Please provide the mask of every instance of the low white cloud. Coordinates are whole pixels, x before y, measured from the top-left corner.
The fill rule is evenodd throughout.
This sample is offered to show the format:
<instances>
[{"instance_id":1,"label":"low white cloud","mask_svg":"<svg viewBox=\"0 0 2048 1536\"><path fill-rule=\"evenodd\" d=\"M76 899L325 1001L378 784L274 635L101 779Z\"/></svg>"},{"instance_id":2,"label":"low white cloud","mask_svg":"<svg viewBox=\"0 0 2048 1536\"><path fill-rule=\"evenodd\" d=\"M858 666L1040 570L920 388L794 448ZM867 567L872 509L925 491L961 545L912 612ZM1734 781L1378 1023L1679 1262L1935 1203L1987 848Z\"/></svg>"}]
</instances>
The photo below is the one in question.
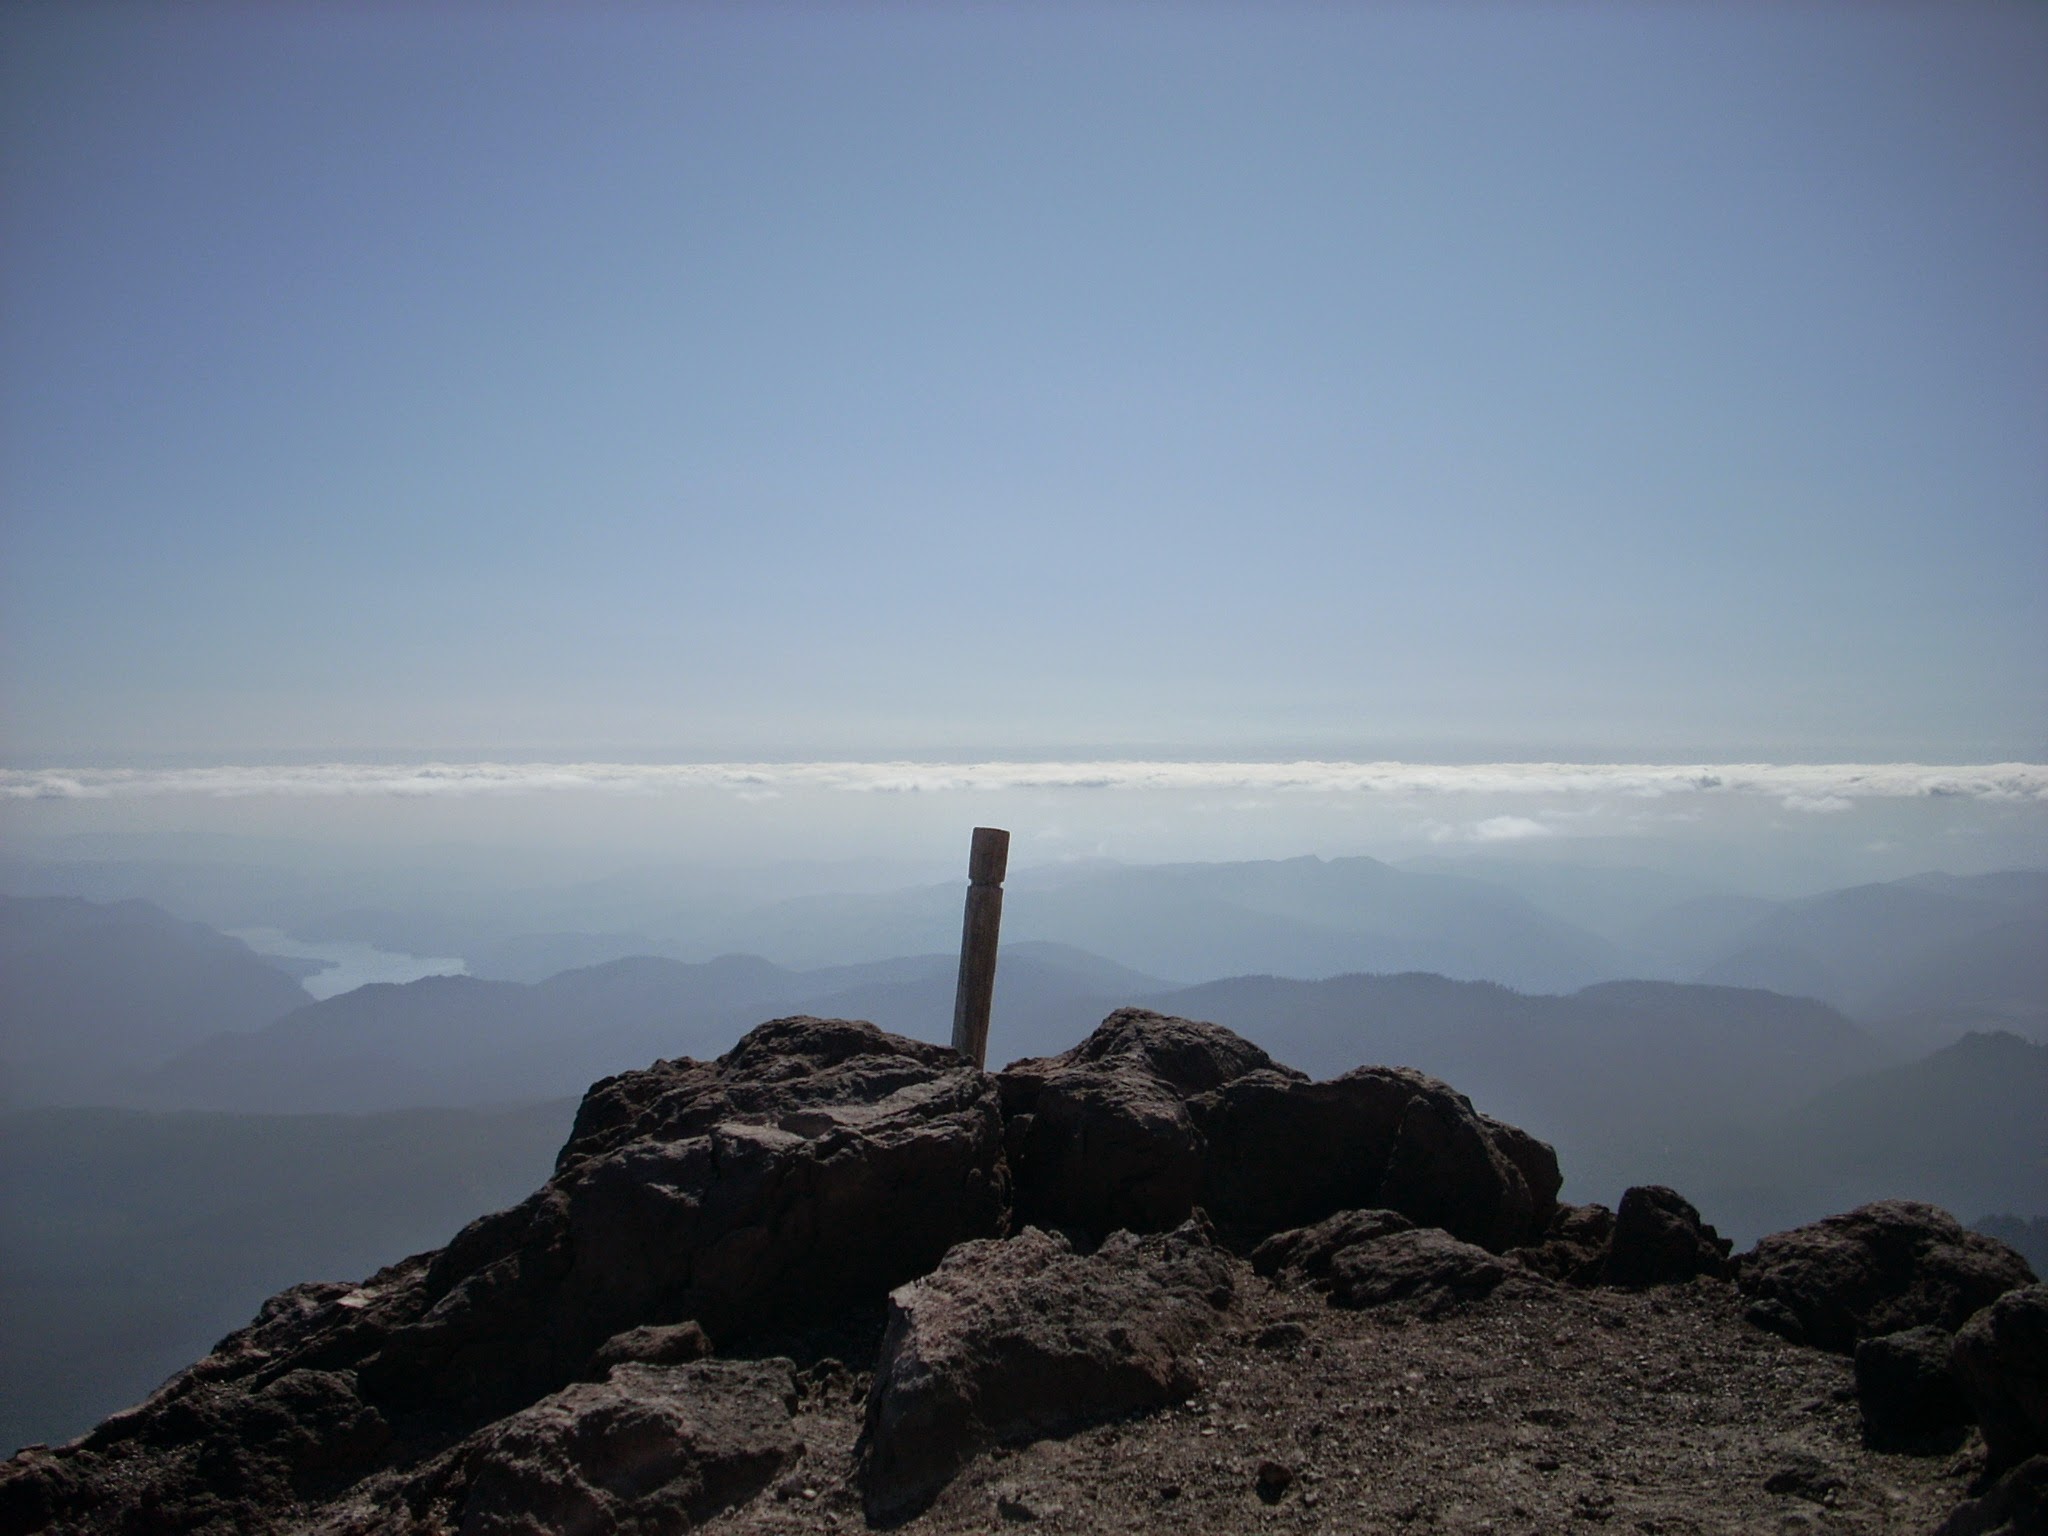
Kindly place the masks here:
<instances>
[{"instance_id":1,"label":"low white cloud","mask_svg":"<svg viewBox=\"0 0 2048 1536\"><path fill-rule=\"evenodd\" d=\"M1553 828L1531 818L1508 815L1500 815L1479 822L1471 829L1472 840L1482 842L1503 842L1520 841L1557 835Z\"/></svg>"},{"instance_id":2,"label":"low white cloud","mask_svg":"<svg viewBox=\"0 0 2048 1536\"><path fill-rule=\"evenodd\" d=\"M805 790L881 793L939 793L961 791L1201 791L1256 795L1572 797L1605 794L1651 799L1697 795L1768 796L1800 811L1840 811L1861 800L1946 797L1983 801L2048 803L2048 765L2015 763L1964 766L1752 764L1683 765L1516 763L1454 765L1305 761L1287 763L1104 761L947 763L865 762L629 764L523 763L332 764L151 769L0 769L0 799L100 799L162 796L423 797L562 792L653 795L705 789L761 798Z\"/></svg>"},{"instance_id":3,"label":"low white cloud","mask_svg":"<svg viewBox=\"0 0 2048 1536\"><path fill-rule=\"evenodd\" d=\"M1782 804L1788 809L1814 814L1839 814L1853 809L1854 801L1840 794L1821 794L1795 793L1783 796Z\"/></svg>"}]
</instances>

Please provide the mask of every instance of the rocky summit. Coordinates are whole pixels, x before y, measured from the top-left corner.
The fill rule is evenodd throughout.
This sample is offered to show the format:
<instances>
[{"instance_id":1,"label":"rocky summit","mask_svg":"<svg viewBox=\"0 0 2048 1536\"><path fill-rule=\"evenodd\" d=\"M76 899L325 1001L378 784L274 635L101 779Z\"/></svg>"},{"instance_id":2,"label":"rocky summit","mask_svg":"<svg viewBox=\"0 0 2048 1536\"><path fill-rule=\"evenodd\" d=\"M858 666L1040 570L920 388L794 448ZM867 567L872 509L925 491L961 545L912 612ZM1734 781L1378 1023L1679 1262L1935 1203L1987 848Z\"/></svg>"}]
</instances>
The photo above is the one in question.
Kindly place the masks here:
<instances>
[{"instance_id":1,"label":"rocky summit","mask_svg":"<svg viewBox=\"0 0 2048 1536\"><path fill-rule=\"evenodd\" d=\"M2017 1254L1930 1207L1889 1201L1769 1238L1739 1257L1675 1190L1631 1188L1615 1209L1561 1206L1552 1149L1418 1072L1370 1066L1314 1082L1219 1026L1122 1010L1070 1051L991 1074L865 1023L797 1017L762 1024L717 1061L665 1061L593 1086L550 1180L526 1200L360 1282L295 1286L146 1400L65 1446L24 1449L0 1470L0 1533L528 1533L841 1530L866 1525L946 1532L1035 1523L1049 1530L1786 1530L2041 1531L2048 1492L2048 1294Z\"/></svg>"}]
</instances>

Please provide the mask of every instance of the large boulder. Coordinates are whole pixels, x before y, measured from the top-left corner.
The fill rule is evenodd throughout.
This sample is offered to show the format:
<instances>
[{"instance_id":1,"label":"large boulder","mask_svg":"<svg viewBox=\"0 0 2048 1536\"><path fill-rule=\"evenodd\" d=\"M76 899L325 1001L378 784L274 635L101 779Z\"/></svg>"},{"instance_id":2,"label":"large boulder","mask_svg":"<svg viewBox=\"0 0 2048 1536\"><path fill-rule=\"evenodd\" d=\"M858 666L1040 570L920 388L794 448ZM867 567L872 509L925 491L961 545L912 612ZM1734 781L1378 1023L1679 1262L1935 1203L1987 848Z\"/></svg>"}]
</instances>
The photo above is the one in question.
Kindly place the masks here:
<instances>
[{"instance_id":1,"label":"large boulder","mask_svg":"<svg viewBox=\"0 0 2048 1536\"><path fill-rule=\"evenodd\" d=\"M602 1382L575 1384L479 1431L423 1468L383 1479L329 1512L320 1536L369 1536L395 1529L456 1529L468 1536L558 1536L569 1533L663 1536L685 1530L755 1495L802 1452L792 1423L797 1393L790 1361L702 1362L677 1367L621 1364Z\"/></svg>"},{"instance_id":2,"label":"large boulder","mask_svg":"<svg viewBox=\"0 0 2048 1536\"><path fill-rule=\"evenodd\" d=\"M1953 1374L1982 1428L1991 1462L2000 1467L2048 1452L2048 1284L2037 1283L2007 1292L1973 1316L1955 1336L1951 1360Z\"/></svg>"},{"instance_id":3,"label":"large boulder","mask_svg":"<svg viewBox=\"0 0 2048 1536\"><path fill-rule=\"evenodd\" d=\"M1935 1206L1905 1201L1883 1201L1765 1238L1740 1261L1739 1286L1751 1300L1750 1318L1794 1340L1839 1353L1852 1353L1858 1340L1929 1324L1952 1330L2003 1293L2035 1279L2023 1259L2005 1244L1968 1230Z\"/></svg>"},{"instance_id":4,"label":"large boulder","mask_svg":"<svg viewBox=\"0 0 2048 1536\"><path fill-rule=\"evenodd\" d=\"M704 1347L687 1333L633 1334L695 1321L710 1345L783 1333L870 1309L878 1320L889 1289L930 1270L955 1243L1007 1230L1008 1196L997 1085L949 1051L848 1021L790 1018L759 1026L716 1062L669 1061L595 1085L550 1181L520 1205L473 1222L440 1251L404 1260L359 1284L304 1285L270 1300L256 1319L135 1409L111 1418L48 1466L31 1459L0 1473L0 1507L39 1510L22 1528L117 1529L121 1508L148 1503L163 1530L268 1531L296 1498L322 1498L388 1465L419 1465L484 1425L634 1354L670 1363Z\"/></svg>"},{"instance_id":5,"label":"large boulder","mask_svg":"<svg viewBox=\"0 0 2048 1536\"><path fill-rule=\"evenodd\" d=\"M1202 1384L1190 1356L1234 1298L1233 1263L1197 1221L1164 1235L1115 1234L1093 1254L1077 1254L1065 1238L1030 1227L1011 1240L965 1243L928 1277L895 1291L858 1451L857 1474L869 1520L893 1523L921 1510L982 1446L1061 1435L1091 1422L1182 1400Z\"/></svg>"},{"instance_id":6,"label":"large boulder","mask_svg":"<svg viewBox=\"0 0 2048 1536\"><path fill-rule=\"evenodd\" d=\"M1723 1277L1729 1272L1731 1241L1721 1238L1688 1201L1666 1186L1637 1186L1626 1189L1614 1216L1613 1230L1602 1279L1610 1285L1633 1288L1682 1282L1698 1276Z\"/></svg>"},{"instance_id":7,"label":"large boulder","mask_svg":"<svg viewBox=\"0 0 2048 1536\"><path fill-rule=\"evenodd\" d=\"M1384 1207L1494 1250L1535 1239L1549 1221L1560 1181L1553 1149L1524 1132L1477 1113L1467 1099L1433 1078L1403 1068L1363 1067L1329 1082L1313 1083L1219 1026L1126 1009L1109 1017L1084 1043L1059 1056L1016 1063L1001 1075L1019 1219L1100 1235L1117 1227L1162 1231L1202 1206L1227 1244L1245 1252L1266 1237L1347 1209Z\"/></svg>"},{"instance_id":8,"label":"large boulder","mask_svg":"<svg viewBox=\"0 0 2048 1536\"><path fill-rule=\"evenodd\" d=\"M1248 1072L1197 1100L1192 1108L1207 1149L1200 1201L1228 1242L1246 1248L1279 1231L1307 1225L1345 1209L1385 1208L1495 1251L1533 1240L1547 1225L1559 1183L1554 1154L1532 1155L1530 1138L1497 1134L1464 1096L1422 1073L1400 1068L1361 1067L1325 1083L1265 1070ZM1518 1161L1537 1167L1540 1183L1533 1190Z\"/></svg>"},{"instance_id":9,"label":"large boulder","mask_svg":"<svg viewBox=\"0 0 2048 1536\"><path fill-rule=\"evenodd\" d=\"M1262 1050L1223 1027L1126 1008L1110 1015L1088 1038L1062 1055L1014 1062L999 1075L1018 1222L1102 1234L1121 1229L1158 1232L1186 1220L1201 1193L1207 1152L1190 1101L1254 1070L1300 1077L1276 1065Z\"/></svg>"}]
</instances>

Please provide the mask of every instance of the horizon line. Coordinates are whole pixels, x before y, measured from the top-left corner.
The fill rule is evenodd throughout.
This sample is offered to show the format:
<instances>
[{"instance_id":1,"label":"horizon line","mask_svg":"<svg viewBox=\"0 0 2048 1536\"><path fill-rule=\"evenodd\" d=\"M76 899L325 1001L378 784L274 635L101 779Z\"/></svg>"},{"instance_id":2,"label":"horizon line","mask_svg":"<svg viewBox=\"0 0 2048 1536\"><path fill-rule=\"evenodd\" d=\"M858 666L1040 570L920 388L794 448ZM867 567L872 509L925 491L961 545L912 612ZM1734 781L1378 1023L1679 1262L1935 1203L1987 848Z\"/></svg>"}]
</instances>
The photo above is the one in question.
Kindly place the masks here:
<instances>
[{"instance_id":1,"label":"horizon line","mask_svg":"<svg viewBox=\"0 0 2048 1536\"><path fill-rule=\"evenodd\" d=\"M1035 791L1270 792L1297 794L1431 795L1546 795L1606 792L1640 799L1682 794L1764 795L1802 810L1845 810L1854 800L1947 797L2014 802L2048 802L2048 764L2017 762L1971 764L1703 762L1661 763L1490 762L1446 763L1304 759L1284 761L1110 758L936 762L908 760L724 761L645 763L585 761L525 762L434 760L398 764L340 760L296 765L223 764L201 767L0 769L0 800L92 800L165 796L317 798L373 796L424 797L573 792L652 794L709 790L759 798L804 790L880 793Z\"/></svg>"}]
</instances>

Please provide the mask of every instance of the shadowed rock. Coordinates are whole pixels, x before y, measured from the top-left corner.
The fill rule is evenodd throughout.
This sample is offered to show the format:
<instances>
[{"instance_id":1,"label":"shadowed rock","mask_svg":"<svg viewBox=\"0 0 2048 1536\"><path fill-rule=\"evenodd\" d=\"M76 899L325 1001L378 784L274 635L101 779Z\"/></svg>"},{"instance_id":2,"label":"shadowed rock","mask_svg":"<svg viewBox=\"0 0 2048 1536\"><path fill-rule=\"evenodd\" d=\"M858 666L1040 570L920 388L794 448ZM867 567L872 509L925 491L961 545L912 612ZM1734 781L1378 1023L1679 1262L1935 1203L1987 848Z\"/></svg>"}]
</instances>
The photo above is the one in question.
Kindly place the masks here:
<instances>
[{"instance_id":1,"label":"shadowed rock","mask_svg":"<svg viewBox=\"0 0 2048 1536\"><path fill-rule=\"evenodd\" d=\"M1927 1325L1860 1341L1854 1351L1855 1378L1866 1443L1877 1449L1939 1451L1952 1450L1973 1417L1950 1371L1952 1335L1936 1326Z\"/></svg>"},{"instance_id":2,"label":"shadowed rock","mask_svg":"<svg viewBox=\"0 0 2048 1536\"><path fill-rule=\"evenodd\" d=\"M1406 1069L1366 1067L1325 1083L1311 1082L1220 1027L1128 1009L1110 1016L1087 1041L1060 1056L1017 1063L1001 1074L1019 1218L1099 1234L1118 1227L1161 1231L1203 1207L1226 1242L1244 1252L1272 1233L1308 1225L1341 1210L1384 1207L1495 1250L1534 1238L1548 1221L1560 1180L1553 1150L1525 1133L1476 1113L1469 1101L1436 1079Z\"/></svg>"},{"instance_id":3,"label":"shadowed rock","mask_svg":"<svg viewBox=\"0 0 2048 1536\"><path fill-rule=\"evenodd\" d=\"M1701 1219L1697 1210L1677 1192L1665 1186L1634 1186L1625 1191L1616 1213L1603 1279L1611 1285L1634 1287L1683 1282L1699 1275L1722 1277L1728 1273L1731 1244Z\"/></svg>"},{"instance_id":4,"label":"shadowed rock","mask_svg":"<svg viewBox=\"0 0 2048 1536\"><path fill-rule=\"evenodd\" d=\"M1605 1275L1616 1226L1615 1213L1603 1204L1559 1206L1539 1242L1515 1250L1514 1256L1531 1271L1571 1285L1587 1287L1599 1284Z\"/></svg>"},{"instance_id":5,"label":"shadowed rock","mask_svg":"<svg viewBox=\"0 0 2048 1536\"><path fill-rule=\"evenodd\" d=\"M1437 1316L1460 1302L1482 1299L1514 1275L1533 1285L1544 1283L1519 1265L1434 1228L1419 1228L1395 1211L1346 1211L1312 1226L1278 1234L1259 1245L1251 1258L1256 1271L1293 1285L1307 1285L1325 1292L1333 1305L1360 1309L1397 1302L1414 1302L1426 1316Z\"/></svg>"},{"instance_id":6,"label":"shadowed rock","mask_svg":"<svg viewBox=\"0 0 2048 1536\"><path fill-rule=\"evenodd\" d=\"M1340 1250L1330 1264L1329 1295L1333 1305L1362 1309L1397 1302L1414 1302L1426 1316L1439 1316L1458 1303L1484 1299L1518 1272L1511 1261L1504 1260L1473 1244L1462 1242L1438 1228L1420 1228L1391 1234Z\"/></svg>"},{"instance_id":7,"label":"shadowed rock","mask_svg":"<svg viewBox=\"0 0 2048 1536\"><path fill-rule=\"evenodd\" d=\"M2006 1245L1968 1230L1939 1208L1915 1202L1885 1200L1764 1238L1741 1261L1738 1284L1752 1301L1751 1320L1814 1346L1847 1355L1858 1340L1929 1324L1952 1330L2005 1291L2035 1279L2022 1258Z\"/></svg>"},{"instance_id":8,"label":"shadowed rock","mask_svg":"<svg viewBox=\"0 0 2048 1536\"><path fill-rule=\"evenodd\" d=\"M1951 1364L1957 1383L1982 1428L1992 1465L2006 1466L2031 1456L2048 1454L2048 1284L2037 1283L2009 1291L1973 1316L1955 1336Z\"/></svg>"},{"instance_id":9,"label":"shadowed rock","mask_svg":"<svg viewBox=\"0 0 2048 1536\"><path fill-rule=\"evenodd\" d=\"M1120 1229L1157 1232L1185 1221L1201 1193L1206 1153L1190 1101L1254 1070L1290 1075L1260 1049L1220 1026L1127 1009L1112 1014L1083 1042L1061 1055L1015 1062L1000 1074L1017 1221L1103 1234Z\"/></svg>"},{"instance_id":10,"label":"shadowed rock","mask_svg":"<svg viewBox=\"0 0 2048 1536\"><path fill-rule=\"evenodd\" d=\"M614 1366L632 1363L656 1365L679 1365L703 1359L712 1353L711 1341L697 1322L688 1321L680 1324L635 1327L615 1335L596 1351L584 1374L592 1380L603 1380Z\"/></svg>"},{"instance_id":11,"label":"shadowed rock","mask_svg":"<svg viewBox=\"0 0 2048 1536\"><path fill-rule=\"evenodd\" d=\"M418 1471L361 1489L321 1525L322 1536L359 1536L411 1526L461 1531L466 1536L654 1536L683 1530L755 1495L802 1451L791 1423L797 1392L788 1360L737 1363L709 1362L677 1367L622 1364L602 1383L577 1383L485 1428Z\"/></svg>"},{"instance_id":12,"label":"shadowed rock","mask_svg":"<svg viewBox=\"0 0 2048 1536\"><path fill-rule=\"evenodd\" d=\"M1096 1253L1082 1257L1060 1236L1029 1228L1011 1241L965 1243L929 1276L894 1293L859 1450L858 1476L868 1518L888 1524L922 1509L977 1450L987 1445L1059 1435L1103 1418L1178 1401L1201 1385L1189 1356L1233 1297L1232 1263L1197 1222L1165 1235L1114 1234Z\"/></svg>"},{"instance_id":13,"label":"shadowed rock","mask_svg":"<svg viewBox=\"0 0 2048 1536\"><path fill-rule=\"evenodd\" d=\"M1413 1228L1415 1224L1398 1212L1379 1210L1343 1211L1311 1226L1278 1233L1259 1244L1250 1257L1255 1271L1265 1277L1282 1276L1291 1283L1327 1282L1335 1255L1353 1246Z\"/></svg>"},{"instance_id":14,"label":"shadowed rock","mask_svg":"<svg viewBox=\"0 0 2048 1536\"><path fill-rule=\"evenodd\" d=\"M596 1084L551 1180L522 1204L472 1223L439 1252L410 1258L357 1285L303 1285L270 1300L255 1320L137 1407L106 1421L61 1459L13 1463L0 1477L0 1508L29 1508L21 1529L117 1530L122 1505L148 1505L160 1530L272 1530L299 1490L333 1492L389 1464L416 1462L583 1376L606 1341L695 1319L714 1341L880 1308L889 1288L930 1270L955 1242L1004 1230L1008 1208L996 1084L945 1049L890 1036L866 1024L793 1017L759 1026L716 1062L672 1061ZM684 1337L641 1338L652 1348L688 1348Z\"/></svg>"},{"instance_id":15,"label":"shadowed rock","mask_svg":"<svg viewBox=\"0 0 2048 1536\"><path fill-rule=\"evenodd\" d=\"M2014 1467L1995 1480L1980 1496L1964 1501L1937 1529L1933 1536L2039 1536L2048 1529L2048 1455L2036 1455Z\"/></svg>"}]
</instances>

